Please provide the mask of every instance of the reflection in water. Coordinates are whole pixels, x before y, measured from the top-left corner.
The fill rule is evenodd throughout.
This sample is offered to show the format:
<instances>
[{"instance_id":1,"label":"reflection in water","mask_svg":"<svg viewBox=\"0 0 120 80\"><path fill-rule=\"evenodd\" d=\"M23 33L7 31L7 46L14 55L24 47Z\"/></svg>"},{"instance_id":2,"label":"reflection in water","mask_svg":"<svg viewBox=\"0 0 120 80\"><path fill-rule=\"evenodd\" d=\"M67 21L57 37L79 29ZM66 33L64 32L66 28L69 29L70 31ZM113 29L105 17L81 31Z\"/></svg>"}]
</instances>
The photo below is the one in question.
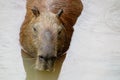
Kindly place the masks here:
<instances>
[{"instance_id":1,"label":"reflection in water","mask_svg":"<svg viewBox=\"0 0 120 80\"><path fill-rule=\"evenodd\" d=\"M26 54L22 54L23 61L25 69L27 76L26 80L57 80L61 69L62 64L65 58L65 55L61 57L56 61L55 66L55 71L53 72L39 71L34 69L35 64L35 60L36 59L32 58Z\"/></svg>"}]
</instances>

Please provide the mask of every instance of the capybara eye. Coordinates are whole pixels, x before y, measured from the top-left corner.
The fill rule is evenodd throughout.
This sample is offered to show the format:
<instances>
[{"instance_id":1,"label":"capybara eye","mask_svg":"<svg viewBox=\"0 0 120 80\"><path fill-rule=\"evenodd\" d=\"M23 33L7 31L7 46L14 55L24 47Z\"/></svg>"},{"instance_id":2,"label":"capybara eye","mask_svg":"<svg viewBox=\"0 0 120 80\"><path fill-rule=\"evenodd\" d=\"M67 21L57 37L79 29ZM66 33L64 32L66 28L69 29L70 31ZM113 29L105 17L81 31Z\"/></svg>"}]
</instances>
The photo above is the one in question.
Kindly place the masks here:
<instances>
[{"instance_id":1,"label":"capybara eye","mask_svg":"<svg viewBox=\"0 0 120 80\"><path fill-rule=\"evenodd\" d=\"M38 30L35 28L32 29L36 32Z\"/></svg>"},{"instance_id":2,"label":"capybara eye","mask_svg":"<svg viewBox=\"0 0 120 80\"><path fill-rule=\"evenodd\" d=\"M59 31L58 34L59 36L61 33L61 31Z\"/></svg>"}]
</instances>

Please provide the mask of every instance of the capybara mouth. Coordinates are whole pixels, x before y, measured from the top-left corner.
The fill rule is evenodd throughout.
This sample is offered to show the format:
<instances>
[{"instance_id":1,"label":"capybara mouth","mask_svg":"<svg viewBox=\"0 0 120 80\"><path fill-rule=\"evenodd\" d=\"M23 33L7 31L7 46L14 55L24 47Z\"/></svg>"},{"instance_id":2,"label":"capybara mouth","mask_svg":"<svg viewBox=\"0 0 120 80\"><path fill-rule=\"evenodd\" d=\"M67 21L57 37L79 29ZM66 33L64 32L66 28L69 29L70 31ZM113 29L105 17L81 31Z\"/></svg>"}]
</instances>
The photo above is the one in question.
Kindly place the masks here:
<instances>
[{"instance_id":1,"label":"capybara mouth","mask_svg":"<svg viewBox=\"0 0 120 80\"><path fill-rule=\"evenodd\" d=\"M36 64L35 69L41 71L46 71L51 72L55 71L54 67L50 68L48 67L50 66L46 67L48 66L44 66L40 64L38 65L37 66Z\"/></svg>"},{"instance_id":2,"label":"capybara mouth","mask_svg":"<svg viewBox=\"0 0 120 80\"><path fill-rule=\"evenodd\" d=\"M35 66L37 67L34 68L40 71L45 71L52 72L56 70L53 68L51 69L39 67Z\"/></svg>"}]
</instances>

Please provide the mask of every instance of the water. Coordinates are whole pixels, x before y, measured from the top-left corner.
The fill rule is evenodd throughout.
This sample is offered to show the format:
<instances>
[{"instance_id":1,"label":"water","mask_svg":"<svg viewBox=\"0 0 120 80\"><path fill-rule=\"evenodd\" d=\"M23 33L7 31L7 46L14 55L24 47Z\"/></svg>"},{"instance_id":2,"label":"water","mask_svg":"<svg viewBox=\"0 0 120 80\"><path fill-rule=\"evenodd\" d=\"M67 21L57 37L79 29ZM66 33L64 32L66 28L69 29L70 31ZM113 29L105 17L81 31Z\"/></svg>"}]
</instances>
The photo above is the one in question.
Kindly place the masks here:
<instances>
[{"instance_id":1,"label":"water","mask_svg":"<svg viewBox=\"0 0 120 80\"><path fill-rule=\"evenodd\" d=\"M59 76L59 74L61 70L62 64L65 58L65 55L61 57L56 61L55 66L55 71L51 72L43 71L39 71L35 69L34 68L35 62L35 58L33 58L29 56L26 54L22 54L23 62L24 66L27 76L26 75L26 80L57 80Z\"/></svg>"}]
</instances>

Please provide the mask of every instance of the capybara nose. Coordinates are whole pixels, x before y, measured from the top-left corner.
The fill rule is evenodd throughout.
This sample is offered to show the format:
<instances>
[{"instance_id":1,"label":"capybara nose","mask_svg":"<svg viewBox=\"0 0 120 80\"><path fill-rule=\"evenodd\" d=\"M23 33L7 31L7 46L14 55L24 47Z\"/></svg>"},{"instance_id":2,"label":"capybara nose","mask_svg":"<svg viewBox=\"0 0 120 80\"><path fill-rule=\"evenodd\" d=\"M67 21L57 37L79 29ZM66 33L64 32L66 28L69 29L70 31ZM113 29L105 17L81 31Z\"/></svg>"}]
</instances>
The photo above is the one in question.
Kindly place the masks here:
<instances>
[{"instance_id":1,"label":"capybara nose","mask_svg":"<svg viewBox=\"0 0 120 80\"><path fill-rule=\"evenodd\" d=\"M57 57L51 57L49 58L45 56L41 55L37 56L39 57L39 61L37 62L40 62L36 65L36 69L40 70L41 71L54 71L54 66L55 58Z\"/></svg>"}]
</instances>

